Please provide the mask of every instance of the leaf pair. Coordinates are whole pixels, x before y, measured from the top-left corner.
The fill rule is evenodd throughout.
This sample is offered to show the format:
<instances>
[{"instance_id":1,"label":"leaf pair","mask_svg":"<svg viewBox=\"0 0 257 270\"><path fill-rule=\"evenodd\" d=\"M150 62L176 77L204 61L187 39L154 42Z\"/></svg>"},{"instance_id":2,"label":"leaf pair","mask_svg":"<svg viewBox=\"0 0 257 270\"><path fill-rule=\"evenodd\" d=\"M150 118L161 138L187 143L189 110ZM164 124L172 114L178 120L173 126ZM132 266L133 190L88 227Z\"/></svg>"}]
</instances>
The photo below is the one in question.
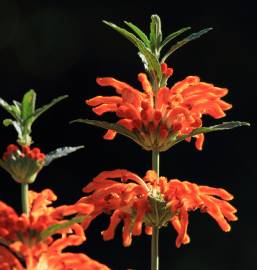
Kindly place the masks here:
<instances>
[{"instance_id":1,"label":"leaf pair","mask_svg":"<svg viewBox=\"0 0 257 270\"><path fill-rule=\"evenodd\" d=\"M224 122L221 124L216 125L208 127L202 127L194 129L192 132L186 135L181 136L177 136L177 133L173 133L168 139L167 137L165 144L158 149L158 151L163 152L161 151L166 151L173 146L178 143L185 140L187 138L203 133L207 133L217 131L227 130L242 126L250 126L250 124L246 122L234 121L230 121L232 122ZM120 125L115 123L111 123L103 121L99 121L86 119L79 119L71 122L78 122L95 126L116 131L118 133L131 139L143 148L143 149L148 150L154 150L153 148L148 146L144 144L143 140L135 133L137 132L130 131L124 127Z\"/></svg>"}]
</instances>

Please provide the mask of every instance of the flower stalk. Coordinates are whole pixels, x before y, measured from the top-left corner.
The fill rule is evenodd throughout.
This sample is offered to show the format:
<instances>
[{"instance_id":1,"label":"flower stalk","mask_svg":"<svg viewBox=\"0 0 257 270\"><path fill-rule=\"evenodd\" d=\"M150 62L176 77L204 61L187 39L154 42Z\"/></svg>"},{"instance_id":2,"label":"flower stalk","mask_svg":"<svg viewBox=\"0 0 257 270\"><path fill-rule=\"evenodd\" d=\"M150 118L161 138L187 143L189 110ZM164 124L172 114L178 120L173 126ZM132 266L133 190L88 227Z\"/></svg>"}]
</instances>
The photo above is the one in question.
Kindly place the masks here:
<instances>
[{"instance_id":1,"label":"flower stalk","mask_svg":"<svg viewBox=\"0 0 257 270\"><path fill-rule=\"evenodd\" d=\"M29 184L25 183L22 183L21 186L21 194L22 208L22 212L26 214L28 217L29 215L29 199L28 194L29 188Z\"/></svg>"},{"instance_id":2,"label":"flower stalk","mask_svg":"<svg viewBox=\"0 0 257 270\"><path fill-rule=\"evenodd\" d=\"M159 229L158 224L157 226L153 226L152 236L151 241L151 270L159 270ZM159 161L160 156L158 151L154 151L153 149L152 154L152 169L156 172L157 176L157 180L155 184L155 188L153 190L153 197L155 197L157 192L156 187L158 186L159 178L159 171L160 159ZM156 202L154 204L156 212L156 216L158 216L158 211L157 207Z\"/></svg>"},{"instance_id":3,"label":"flower stalk","mask_svg":"<svg viewBox=\"0 0 257 270\"><path fill-rule=\"evenodd\" d=\"M159 270L159 228L156 226L153 227L151 242L151 270Z\"/></svg>"}]
</instances>

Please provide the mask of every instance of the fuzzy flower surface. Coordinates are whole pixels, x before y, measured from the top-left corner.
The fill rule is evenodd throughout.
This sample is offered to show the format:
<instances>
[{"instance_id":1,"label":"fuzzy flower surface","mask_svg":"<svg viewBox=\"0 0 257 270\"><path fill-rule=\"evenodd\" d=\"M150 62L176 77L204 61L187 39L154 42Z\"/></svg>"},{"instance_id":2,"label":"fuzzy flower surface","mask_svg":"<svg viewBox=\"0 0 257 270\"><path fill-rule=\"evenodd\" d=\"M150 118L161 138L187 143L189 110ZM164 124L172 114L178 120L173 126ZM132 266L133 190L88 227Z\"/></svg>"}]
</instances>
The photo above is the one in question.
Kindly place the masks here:
<instances>
[{"instance_id":1,"label":"fuzzy flower surface","mask_svg":"<svg viewBox=\"0 0 257 270\"><path fill-rule=\"evenodd\" d=\"M228 222L238 220L235 214L237 210L227 201L233 200L233 196L224 189L200 185L186 181L181 181L177 179L173 179L168 181L166 177L160 177L158 180L155 171L148 171L144 178L126 170L119 169L112 171L104 171L94 178L82 191L91 194L80 199L78 203L89 203L94 205L94 210L91 214L89 219L81 224L86 228L89 226L90 222L99 215L105 213L110 214L110 223L108 228L102 232L104 240L110 240L114 238L116 228L120 222L123 222L123 227L122 234L124 247L131 245L133 235L136 236L141 234L144 223L145 234L151 234L153 225L160 227L165 226L169 223L173 226L177 233L176 246L179 247L190 242L190 238L187 232L189 221L189 213L198 209L204 213L208 213L218 224L223 231L228 232L231 228Z\"/></svg>"},{"instance_id":2,"label":"fuzzy flower surface","mask_svg":"<svg viewBox=\"0 0 257 270\"><path fill-rule=\"evenodd\" d=\"M81 245L86 239L83 229L79 223L71 222L68 226L64 224L67 222L66 216L73 215L80 215L84 216L89 214L94 210L92 205L82 203L73 205L63 205L55 208L49 205L58 198L49 188L39 193L30 191L29 195L30 201L30 215L23 214L19 216L14 209L0 201L0 269L5 270L80 270L84 269L95 270L105 270L110 269L103 265L83 254L78 254L67 252L63 252L63 249L69 246L74 246ZM60 225L59 229L49 234L43 235L46 231L56 225ZM66 226L61 226L63 224Z\"/></svg>"},{"instance_id":3,"label":"fuzzy flower surface","mask_svg":"<svg viewBox=\"0 0 257 270\"><path fill-rule=\"evenodd\" d=\"M124 82L115 79L111 77L97 78L97 83L101 86L110 86L115 88L117 95L109 96L97 96L86 101L86 104L93 107L93 111L100 116L108 112L113 112L121 119L116 123L131 132L136 136L136 140L145 150L165 151L172 146L172 141L184 135L187 135L197 128L202 127L202 115L208 115L216 119L224 117L226 110L230 109L232 105L220 99L228 93L227 88L220 88L209 83L201 82L199 77L195 76L188 76L183 80L176 83L170 88L166 87L162 87L154 90L145 73L139 73L138 78L142 86L143 92L137 89ZM201 150L204 142L204 133L194 135L196 139L195 145L198 150ZM173 70L164 63L162 66L162 72L167 78L172 75ZM116 131L109 129L104 136L105 139L112 140L116 135ZM187 138L189 142L191 137Z\"/></svg>"}]
</instances>

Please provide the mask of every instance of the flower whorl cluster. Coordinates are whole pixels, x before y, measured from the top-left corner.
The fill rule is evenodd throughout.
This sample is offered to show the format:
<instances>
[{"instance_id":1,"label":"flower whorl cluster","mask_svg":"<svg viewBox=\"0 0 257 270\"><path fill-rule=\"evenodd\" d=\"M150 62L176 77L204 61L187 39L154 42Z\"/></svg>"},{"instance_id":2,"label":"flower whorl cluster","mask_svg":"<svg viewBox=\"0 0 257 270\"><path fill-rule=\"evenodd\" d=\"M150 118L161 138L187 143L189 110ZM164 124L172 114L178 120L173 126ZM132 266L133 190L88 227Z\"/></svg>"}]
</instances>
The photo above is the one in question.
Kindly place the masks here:
<instances>
[{"instance_id":1,"label":"flower whorl cluster","mask_svg":"<svg viewBox=\"0 0 257 270\"><path fill-rule=\"evenodd\" d=\"M104 240L108 240L113 239L116 227L122 221L124 222L122 235L124 246L130 246L132 239L132 235L140 235L142 231L142 225L145 224L145 233L150 234L153 226L163 227L170 222L178 233L175 246L179 247L183 244L189 243L190 239L187 233L188 221L188 212L200 209L201 212L205 212L215 219L222 230L226 232L230 230L230 226L228 222L238 220L235 215L236 210L228 201L234 198L232 195L223 189L199 185L186 181L182 181L174 179L168 181L166 177L160 177L157 181L157 174L153 171L148 171L143 179L137 175L126 170L106 171L101 173L92 180L83 190L85 193L92 193L78 201L80 202L94 204L94 209L89 218L81 225L87 228L92 220L102 213L107 213L111 214L109 227L102 233ZM119 178L121 183L112 179Z\"/></svg>"},{"instance_id":2,"label":"flower whorl cluster","mask_svg":"<svg viewBox=\"0 0 257 270\"><path fill-rule=\"evenodd\" d=\"M97 78L97 83L102 86L113 86L119 96L98 96L85 101L88 105L93 107L93 111L99 116L107 112L115 112L117 117L121 118L117 123L135 134L139 143L144 149L149 150L164 151L171 147L173 142L171 138L175 139L189 134L194 130L202 126L202 117L204 114L209 115L215 118L220 118L225 116L224 110L231 109L232 105L220 99L227 94L228 90L224 88L217 87L209 83L201 82L199 77L195 76L188 76L183 80L175 84L170 88L166 87L162 87L156 90L153 89L151 84L148 80L146 74L140 73L137 78L141 83L144 91L142 92L125 83L110 77L101 78ZM196 141L195 145L198 150L202 149L205 134L201 134L195 135ZM110 129L103 138L111 140L116 136L116 131ZM168 75L173 73L171 69L163 65L163 70L169 71Z\"/></svg>"}]
</instances>

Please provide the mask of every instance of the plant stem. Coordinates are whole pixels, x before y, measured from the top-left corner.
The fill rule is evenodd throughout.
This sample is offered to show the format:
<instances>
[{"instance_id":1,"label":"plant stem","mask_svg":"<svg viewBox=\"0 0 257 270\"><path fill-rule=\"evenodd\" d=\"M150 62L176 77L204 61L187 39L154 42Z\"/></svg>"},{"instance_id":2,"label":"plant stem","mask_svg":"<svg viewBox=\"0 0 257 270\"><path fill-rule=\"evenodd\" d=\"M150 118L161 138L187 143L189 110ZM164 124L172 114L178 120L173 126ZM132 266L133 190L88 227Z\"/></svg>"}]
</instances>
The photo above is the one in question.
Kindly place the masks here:
<instances>
[{"instance_id":1,"label":"plant stem","mask_svg":"<svg viewBox=\"0 0 257 270\"><path fill-rule=\"evenodd\" d=\"M159 153L158 151L154 151L153 149L152 154L152 168L157 174L157 178L159 178L159 162L160 164L159 159Z\"/></svg>"},{"instance_id":2,"label":"plant stem","mask_svg":"<svg viewBox=\"0 0 257 270\"><path fill-rule=\"evenodd\" d=\"M153 226L153 229L151 243L151 270L159 270L159 227L157 226ZM157 174L157 180L156 185L158 185L159 179L159 152L153 150L152 153L152 168ZM153 192L153 196L156 196L156 189L154 189ZM156 215L158 216L158 211L157 209Z\"/></svg>"},{"instance_id":3,"label":"plant stem","mask_svg":"<svg viewBox=\"0 0 257 270\"><path fill-rule=\"evenodd\" d=\"M21 192L22 208L22 212L26 214L28 217L29 213L29 200L28 195L29 185L24 183L22 183L21 186Z\"/></svg>"},{"instance_id":4,"label":"plant stem","mask_svg":"<svg viewBox=\"0 0 257 270\"><path fill-rule=\"evenodd\" d=\"M151 246L151 270L159 270L159 230L158 226L154 226L153 229L152 233Z\"/></svg>"}]
</instances>

